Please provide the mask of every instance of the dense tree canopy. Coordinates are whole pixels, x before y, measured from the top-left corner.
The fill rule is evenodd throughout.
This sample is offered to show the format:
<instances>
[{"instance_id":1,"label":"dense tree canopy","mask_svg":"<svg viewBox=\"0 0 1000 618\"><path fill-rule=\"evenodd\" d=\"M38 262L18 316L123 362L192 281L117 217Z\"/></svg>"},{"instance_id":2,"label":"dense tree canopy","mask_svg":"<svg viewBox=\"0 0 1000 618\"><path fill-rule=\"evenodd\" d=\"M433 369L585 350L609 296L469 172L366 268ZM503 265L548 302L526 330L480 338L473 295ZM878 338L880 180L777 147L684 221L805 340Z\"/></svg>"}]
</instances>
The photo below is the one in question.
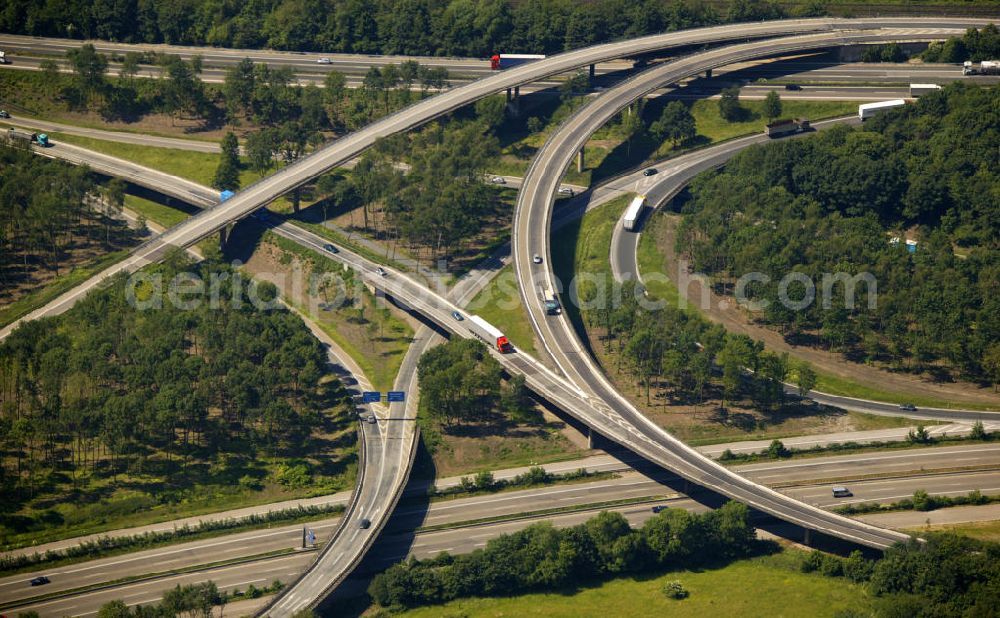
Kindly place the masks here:
<instances>
[{"instance_id":1,"label":"dense tree canopy","mask_svg":"<svg viewBox=\"0 0 1000 618\"><path fill-rule=\"evenodd\" d=\"M539 523L520 531L490 540L485 549L454 557L444 553L434 559L422 561L414 559L391 567L373 580L368 593L383 607L407 607L438 603L461 597L516 594L539 589L568 588L603 577L640 572L652 568L693 568L724 562L749 555L755 546L755 530L749 521L749 510L742 503L730 502L716 510L700 515L677 509L667 509L647 521L641 529L634 530L620 513L603 512L582 524L559 530L548 523Z\"/></svg>"},{"instance_id":2,"label":"dense tree canopy","mask_svg":"<svg viewBox=\"0 0 1000 618\"><path fill-rule=\"evenodd\" d=\"M876 597L875 615L888 618L907 616L950 616L979 617L995 616L1000 602L1000 544L942 532L921 533L927 543L913 541L890 548L879 560L866 560L860 551L855 551L846 559L818 552L811 553L801 567L803 571L818 571L827 576L844 577L861 584Z\"/></svg>"},{"instance_id":3,"label":"dense tree canopy","mask_svg":"<svg viewBox=\"0 0 1000 618\"><path fill-rule=\"evenodd\" d=\"M795 337L816 337L826 346L870 359L913 364L917 369L941 360L974 378L989 378L991 350L1000 340L1000 177L995 173L1000 159L1000 88L978 89L955 84L903 108L868 121L863 129L835 128L809 139L784 141L749 149L734 158L724 170L704 175L693 184L677 246L700 271L719 276L725 283L752 271L765 274L770 281L747 286L748 299L768 303L757 315ZM804 273L815 285L817 300L798 311L779 301L781 279L791 272ZM867 272L874 276L876 285L858 284L854 307L845 307L843 283L836 283L823 304L822 275L842 272L852 276ZM806 285L793 282L785 292L793 302L805 298ZM910 254L898 237L917 237L916 251ZM877 305L870 307L866 291L877 287Z\"/></svg>"},{"instance_id":4,"label":"dense tree canopy","mask_svg":"<svg viewBox=\"0 0 1000 618\"><path fill-rule=\"evenodd\" d=\"M421 392L421 409L430 419L449 424L480 421L498 412L506 413L516 420L524 416L532 406L522 378L514 378L506 387L501 384L502 369L498 361L491 356L484 345L478 341L467 339L454 339L425 353L419 361L418 370Z\"/></svg>"},{"instance_id":5,"label":"dense tree canopy","mask_svg":"<svg viewBox=\"0 0 1000 618\"><path fill-rule=\"evenodd\" d=\"M132 287L121 277L106 289L92 293L63 315L25 323L0 344L0 478L10 514L22 500L56 491L67 482L78 488L100 477L103 484L123 473L135 478L182 461L170 485L190 475L200 478L223 453L235 471L242 457L306 457L311 450L313 431L324 426L322 411L339 397L335 382L321 383L326 361L323 349L298 318L274 302L276 289L268 283L250 287L229 267L213 263L187 264L179 254L149 273L150 280ZM172 291L169 283L177 273L192 273L205 281L205 293L194 308L175 302L188 300ZM254 298L270 303L273 308L250 302ZM216 302L210 302L213 285L218 292ZM162 275L164 284L158 287L154 278Z\"/></svg>"},{"instance_id":6,"label":"dense tree canopy","mask_svg":"<svg viewBox=\"0 0 1000 618\"><path fill-rule=\"evenodd\" d=\"M73 166L33 155L25 142L8 142L0 138L0 287L12 290L25 277L40 266L51 271L58 271L68 251L99 243L105 252L113 242L130 240L120 225L114 226L99 198L101 192L86 168ZM118 208L121 204L121 183L116 183L111 202ZM0 302L10 301L5 293L0 293ZM116 233L112 238L111 231L114 227Z\"/></svg>"},{"instance_id":7,"label":"dense tree canopy","mask_svg":"<svg viewBox=\"0 0 1000 618\"><path fill-rule=\"evenodd\" d=\"M600 42L721 22L780 18L784 14L777 4L762 0L735 0L727 13L721 15L705 4L686 0L607 0L585 3L562 0L511 2L507 0L334 0L263 0L252 2L209 2L205 0L73 0L55 3L40 0L6 3L0 11L0 30L14 33L106 39L140 43L202 44L240 48L267 48L334 52L427 55L487 56L495 51L549 54Z\"/></svg>"},{"instance_id":8,"label":"dense tree canopy","mask_svg":"<svg viewBox=\"0 0 1000 618\"><path fill-rule=\"evenodd\" d=\"M1000 31L995 24L990 24L979 30L971 28L961 37L952 37L941 43L932 44L922 55L923 59L928 62L962 62L966 60L977 62L984 60L995 60L1000 59Z\"/></svg>"}]
</instances>

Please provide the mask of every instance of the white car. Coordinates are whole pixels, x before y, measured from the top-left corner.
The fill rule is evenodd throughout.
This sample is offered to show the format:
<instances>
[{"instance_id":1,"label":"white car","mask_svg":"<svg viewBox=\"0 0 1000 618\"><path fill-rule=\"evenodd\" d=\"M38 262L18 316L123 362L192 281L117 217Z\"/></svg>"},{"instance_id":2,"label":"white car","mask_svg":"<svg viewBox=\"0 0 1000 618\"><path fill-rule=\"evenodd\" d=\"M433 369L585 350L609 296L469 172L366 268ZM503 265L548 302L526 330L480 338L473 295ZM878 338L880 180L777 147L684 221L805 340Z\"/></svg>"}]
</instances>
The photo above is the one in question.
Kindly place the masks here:
<instances>
[{"instance_id":1,"label":"white car","mask_svg":"<svg viewBox=\"0 0 1000 618\"><path fill-rule=\"evenodd\" d=\"M568 187L560 187L558 190L558 194L563 195L568 195L572 197L574 195L574 191L572 188Z\"/></svg>"},{"instance_id":2,"label":"white car","mask_svg":"<svg viewBox=\"0 0 1000 618\"><path fill-rule=\"evenodd\" d=\"M532 260L534 264L541 264L543 260L541 256L538 253L534 254Z\"/></svg>"},{"instance_id":3,"label":"white car","mask_svg":"<svg viewBox=\"0 0 1000 618\"><path fill-rule=\"evenodd\" d=\"M493 176L490 181L494 184L506 184L506 181L504 177L500 176Z\"/></svg>"},{"instance_id":4,"label":"white car","mask_svg":"<svg viewBox=\"0 0 1000 618\"><path fill-rule=\"evenodd\" d=\"M319 64L323 64L327 65L332 64L332 60L328 57L322 57L317 60L318 65Z\"/></svg>"},{"instance_id":5,"label":"white car","mask_svg":"<svg viewBox=\"0 0 1000 618\"><path fill-rule=\"evenodd\" d=\"M387 277L387 271L381 267L376 267L376 272L379 276L383 277Z\"/></svg>"}]
</instances>

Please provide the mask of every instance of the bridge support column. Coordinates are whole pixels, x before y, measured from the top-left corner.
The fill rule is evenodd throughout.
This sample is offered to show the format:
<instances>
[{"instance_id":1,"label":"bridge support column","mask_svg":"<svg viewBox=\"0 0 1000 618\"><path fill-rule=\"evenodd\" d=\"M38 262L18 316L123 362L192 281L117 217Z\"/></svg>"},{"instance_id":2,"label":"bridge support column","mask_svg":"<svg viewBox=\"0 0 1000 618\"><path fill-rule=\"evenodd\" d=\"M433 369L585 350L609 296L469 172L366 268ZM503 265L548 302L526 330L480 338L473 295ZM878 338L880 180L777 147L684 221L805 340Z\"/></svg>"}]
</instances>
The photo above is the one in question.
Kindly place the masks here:
<instances>
[{"instance_id":1,"label":"bridge support column","mask_svg":"<svg viewBox=\"0 0 1000 618\"><path fill-rule=\"evenodd\" d=\"M595 77L596 69L596 65L594 64L590 64L589 66L589 70L588 75L590 80L593 80Z\"/></svg>"},{"instance_id":2,"label":"bridge support column","mask_svg":"<svg viewBox=\"0 0 1000 618\"><path fill-rule=\"evenodd\" d=\"M577 169L578 173L583 173L585 164L584 148L580 148L582 149L578 152L577 159Z\"/></svg>"},{"instance_id":3,"label":"bridge support column","mask_svg":"<svg viewBox=\"0 0 1000 618\"><path fill-rule=\"evenodd\" d=\"M707 69L705 73L706 78L711 78L712 76L712 69Z\"/></svg>"},{"instance_id":4,"label":"bridge support column","mask_svg":"<svg viewBox=\"0 0 1000 618\"><path fill-rule=\"evenodd\" d=\"M520 106L520 99L519 86L513 88L513 96L511 96L511 92L508 88L508 109L512 116L516 117L519 116Z\"/></svg>"},{"instance_id":5,"label":"bridge support column","mask_svg":"<svg viewBox=\"0 0 1000 618\"><path fill-rule=\"evenodd\" d=\"M588 426L587 429L588 449L594 449L598 447L595 444L598 438L597 434L594 433L593 429Z\"/></svg>"},{"instance_id":6,"label":"bridge support column","mask_svg":"<svg viewBox=\"0 0 1000 618\"><path fill-rule=\"evenodd\" d=\"M510 104L512 100L512 89L507 87L506 92L506 99L508 104Z\"/></svg>"},{"instance_id":7,"label":"bridge support column","mask_svg":"<svg viewBox=\"0 0 1000 618\"><path fill-rule=\"evenodd\" d=\"M806 528L804 532L803 544L807 546L811 546L811 542L812 532L810 529Z\"/></svg>"},{"instance_id":8,"label":"bridge support column","mask_svg":"<svg viewBox=\"0 0 1000 618\"><path fill-rule=\"evenodd\" d=\"M225 250L226 245L228 240L228 235L229 231L228 226L223 226L219 231L219 244L220 250Z\"/></svg>"}]
</instances>

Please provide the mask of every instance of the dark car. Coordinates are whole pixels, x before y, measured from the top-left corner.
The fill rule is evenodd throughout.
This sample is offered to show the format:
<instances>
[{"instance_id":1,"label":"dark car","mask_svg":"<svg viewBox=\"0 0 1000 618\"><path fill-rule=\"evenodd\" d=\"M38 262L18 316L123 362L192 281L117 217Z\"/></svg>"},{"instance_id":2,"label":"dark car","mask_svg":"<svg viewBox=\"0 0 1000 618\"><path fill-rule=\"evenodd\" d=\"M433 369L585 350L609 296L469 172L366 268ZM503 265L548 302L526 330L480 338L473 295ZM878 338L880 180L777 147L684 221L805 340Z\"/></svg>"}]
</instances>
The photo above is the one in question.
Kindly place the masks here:
<instances>
[{"instance_id":1,"label":"dark car","mask_svg":"<svg viewBox=\"0 0 1000 618\"><path fill-rule=\"evenodd\" d=\"M643 171L643 176L647 176L646 177L654 175L658 173L658 170L655 168L649 168Z\"/></svg>"},{"instance_id":2,"label":"dark car","mask_svg":"<svg viewBox=\"0 0 1000 618\"><path fill-rule=\"evenodd\" d=\"M366 529L370 528L371 523L369 519L365 518L360 520L359 527L362 529Z\"/></svg>"},{"instance_id":3,"label":"dark car","mask_svg":"<svg viewBox=\"0 0 1000 618\"><path fill-rule=\"evenodd\" d=\"M801 86L797 84L785 84L785 90L792 91L797 91L801 90Z\"/></svg>"},{"instance_id":4,"label":"dark car","mask_svg":"<svg viewBox=\"0 0 1000 618\"><path fill-rule=\"evenodd\" d=\"M912 412L917 410L916 406L914 404L910 403L905 403L900 405L900 410L903 411L907 411Z\"/></svg>"},{"instance_id":5,"label":"dark car","mask_svg":"<svg viewBox=\"0 0 1000 618\"><path fill-rule=\"evenodd\" d=\"M325 246L324 244L324 249L330 253L335 254L339 253L339 251L334 245L330 244L326 244Z\"/></svg>"},{"instance_id":6,"label":"dark car","mask_svg":"<svg viewBox=\"0 0 1000 618\"><path fill-rule=\"evenodd\" d=\"M44 576L39 576L30 580L30 586L37 586L44 585L50 583L49 577Z\"/></svg>"},{"instance_id":7,"label":"dark car","mask_svg":"<svg viewBox=\"0 0 1000 618\"><path fill-rule=\"evenodd\" d=\"M464 319L462 315L459 311L455 310L457 311L452 311L451 316L457 321L463 321Z\"/></svg>"},{"instance_id":8,"label":"dark car","mask_svg":"<svg viewBox=\"0 0 1000 618\"><path fill-rule=\"evenodd\" d=\"M5 110L0 110L0 118L10 118L10 117L9 113Z\"/></svg>"},{"instance_id":9,"label":"dark car","mask_svg":"<svg viewBox=\"0 0 1000 618\"><path fill-rule=\"evenodd\" d=\"M668 507L661 505L656 505L651 508L652 513L657 514L664 510L668 508Z\"/></svg>"}]
</instances>

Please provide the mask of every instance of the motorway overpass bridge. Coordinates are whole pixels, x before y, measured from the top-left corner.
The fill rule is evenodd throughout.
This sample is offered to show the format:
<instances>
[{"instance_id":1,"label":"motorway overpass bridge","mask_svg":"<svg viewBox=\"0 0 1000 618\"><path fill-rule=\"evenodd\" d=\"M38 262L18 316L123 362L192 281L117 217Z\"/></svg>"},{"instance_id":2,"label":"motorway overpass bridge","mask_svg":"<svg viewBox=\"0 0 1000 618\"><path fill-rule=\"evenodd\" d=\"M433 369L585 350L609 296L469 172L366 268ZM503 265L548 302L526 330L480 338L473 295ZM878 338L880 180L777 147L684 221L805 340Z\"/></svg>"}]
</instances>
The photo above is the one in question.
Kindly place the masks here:
<instances>
[{"instance_id":1,"label":"motorway overpass bridge","mask_svg":"<svg viewBox=\"0 0 1000 618\"><path fill-rule=\"evenodd\" d=\"M844 29L877 29L888 24L937 30L983 25L978 20L805 20L719 27L651 37L595 47L553 57L492 76L423 101L340 140L254 184L222 204L184 222L153 241L143 244L127 259L63 297L39 313L62 311L112 273L133 271L159 259L173 246L189 246L368 148L380 137L406 130L494 92L588 64L653 49L703 42L770 36L799 32L838 31ZM832 515L758 486L737 475L734 479L691 456L683 445L642 418L631 418L619 402L621 396L591 385L589 393L524 353L499 357L508 370L525 375L531 388L610 438L675 471L691 481L796 524L871 547L884 548L907 537L900 534ZM449 317L458 306L398 272L385 279L372 275L374 264L364 264L360 269L374 284L421 313L463 337L472 335ZM717 57L703 65L691 65L686 68L704 70L720 65ZM764 42L758 55L775 54L775 48ZM732 59L754 57L749 51ZM827 44L839 44L832 38Z\"/></svg>"}]
</instances>

